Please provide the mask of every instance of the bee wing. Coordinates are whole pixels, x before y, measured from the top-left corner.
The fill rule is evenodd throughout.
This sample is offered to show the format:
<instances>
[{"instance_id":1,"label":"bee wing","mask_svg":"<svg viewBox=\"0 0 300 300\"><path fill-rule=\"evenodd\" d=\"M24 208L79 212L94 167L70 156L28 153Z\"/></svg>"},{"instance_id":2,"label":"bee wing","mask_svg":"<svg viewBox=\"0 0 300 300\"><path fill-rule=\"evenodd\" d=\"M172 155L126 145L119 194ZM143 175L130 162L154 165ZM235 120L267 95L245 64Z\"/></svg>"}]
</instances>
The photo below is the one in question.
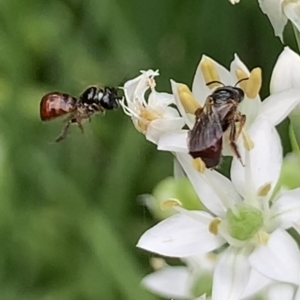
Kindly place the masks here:
<instances>
[{"instance_id":1,"label":"bee wing","mask_svg":"<svg viewBox=\"0 0 300 300\"><path fill-rule=\"evenodd\" d=\"M235 102L233 101L235 100L229 100L228 102L222 105L217 108L218 115L220 120L222 120L226 118L230 112L232 112L234 106L236 106Z\"/></svg>"},{"instance_id":2,"label":"bee wing","mask_svg":"<svg viewBox=\"0 0 300 300\"><path fill-rule=\"evenodd\" d=\"M207 113L203 111L196 113L196 122L192 130L189 131L188 147L190 152L198 152L206 149L218 144L223 135L223 132L218 113L212 108L211 112Z\"/></svg>"}]
</instances>

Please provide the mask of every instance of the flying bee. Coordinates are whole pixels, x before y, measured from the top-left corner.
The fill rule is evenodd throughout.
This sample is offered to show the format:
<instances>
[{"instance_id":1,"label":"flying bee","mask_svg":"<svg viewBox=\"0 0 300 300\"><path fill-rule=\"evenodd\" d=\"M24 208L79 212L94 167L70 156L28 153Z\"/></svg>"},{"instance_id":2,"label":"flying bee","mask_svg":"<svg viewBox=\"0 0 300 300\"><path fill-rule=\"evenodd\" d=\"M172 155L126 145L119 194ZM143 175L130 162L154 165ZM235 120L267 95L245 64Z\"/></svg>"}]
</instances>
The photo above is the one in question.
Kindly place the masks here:
<instances>
[{"instance_id":1,"label":"flying bee","mask_svg":"<svg viewBox=\"0 0 300 300\"><path fill-rule=\"evenodd\" d=\"M222 87L218 87L210 96L208 96L203 107L197 109L195 113L196 119L195 126L189 131L188 146L190 155L194 158L201 158L207 168L213 168L219 165L221 156L224 133L229 129L229 144L235 156L243 163L237 146L236 141L241 132L246 121L246 116L242 114L238 111L238 106L244 98L244 91L236 85L249 78L245 78L238 81L235 86L226 86L220 82L214 81L207 83L208 86L214 83L218 83L223 85ZM237 123L239 123L238 130L237 127Z\"/></svg>"},{"instance_id":2,"label":"flying bee","mask_svg":"<svg viewBox=\"0 0 300 300\"><path fill-rule=\"evenodd\" d=\"M42 121L48 121L62 116L67 115L64 121L66 124L61 133L55 140L57 143L66 138L71 124L77 124L80 130L84 133L82 122L87 119L90 120L92 115L97 113L102 115L107 110L117 109L119 106L119 101L122 98L118 96L116 88L110 87L99 88L94 86L89 87L77 98L65 93L57 92L51 92L42 97L40 104L40 116Z\"/></svg>"}]
</instances>

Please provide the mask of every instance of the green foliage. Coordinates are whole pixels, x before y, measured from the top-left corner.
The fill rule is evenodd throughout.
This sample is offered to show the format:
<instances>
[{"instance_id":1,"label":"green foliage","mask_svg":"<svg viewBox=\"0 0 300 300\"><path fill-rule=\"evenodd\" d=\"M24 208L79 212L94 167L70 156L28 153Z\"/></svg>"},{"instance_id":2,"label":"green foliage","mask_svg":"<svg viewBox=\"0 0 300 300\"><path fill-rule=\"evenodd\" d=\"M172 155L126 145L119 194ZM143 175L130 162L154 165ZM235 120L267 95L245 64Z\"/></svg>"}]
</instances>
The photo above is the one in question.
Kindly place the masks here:
<instances>
[{"instance_id":1,"label":"green foliage","mask_svg":"<svg viewBox=\"0 0 300 300\"><path fill-rule=\"evenodd\" d=\"M86 124L84 136L74 126L71 137L57 145L51 143L60 132L62 123L43 124L39 119L39 102L42 94L57 89L77 96L87 85L96 84L119 85L138 74L140 69L160 68L162 75L158 80L158 89L170 91L169 78L190 84L200 56L204 53L227 65L236 51L250 67L261 66L264 70L264 83L263 94L267 93L271 69L282 47L278 39L273 36L271 25L259 9L256 1L245 1L234 7L225 0L203 0L199 1L159 0L148 1L130 0L56 0L50 1L30 0L26 1L0 0L0 171L1 200L0 205L0 299L11 300L50 300L103 299L138 300L157 299L140 287L139 282L143 275L150 271L148 264L148 255L136 249L135 244L140 236L153 222L143 206L139 205L136 199L139 194L151 192L154 185L172 173L172 154L159 152L134 129L129 119L120 112L107 113L106 117L95 117L91 124Z\"/></svg>"}]
</instances>

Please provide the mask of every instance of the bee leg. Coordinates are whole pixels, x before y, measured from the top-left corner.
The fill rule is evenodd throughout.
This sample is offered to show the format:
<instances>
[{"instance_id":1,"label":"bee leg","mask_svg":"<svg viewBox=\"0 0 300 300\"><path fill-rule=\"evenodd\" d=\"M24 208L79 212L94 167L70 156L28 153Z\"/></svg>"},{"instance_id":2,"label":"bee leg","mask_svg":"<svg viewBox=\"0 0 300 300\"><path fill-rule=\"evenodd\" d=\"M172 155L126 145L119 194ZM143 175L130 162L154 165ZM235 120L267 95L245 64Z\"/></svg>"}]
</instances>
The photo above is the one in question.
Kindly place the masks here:
<instances>
[{"instance_id":1,"label":"bee leg","mask_svg":"<svg viewBox=\"0 0 300 300\"><path fill-rule=\"evenodd\" d=\"M240 122L239 123L239 127L236 135L236 139L238 138L242 131L246 122L246 115L238 114L236 117L236 121Z\"/></svg>"},{"instance_id":2,"label":"bee leg","mask_svg":"<svg viewBox=\"0 0 300 300\"><path fill-rule=\"evenodd\" d=\"M57 143L65 139L66 139L67 136L69 131L69 128L71 124L71 120L69 120L65 126L61 133L55 140L56 143L57 141Z\"/></svg>"},{"instance_id":3,"label":"bee leg","mask_svg":"<svg viewBox=\"0 0 300 300\"><path fill-rule=\"evenodd\" d=\"M242 166L245 166L241 158L241 156L239 152L238 148L236 144L237 135L236 134L236 126L235 121L232 121L231 124L229 136L230 146L234 154L239 160L241 162ZM240 132L240 129L239 130Z\"/></svg>"},{"instance_id":4,"label":"bee leg","mask_svg":"<svg viewBox=\"0 0 300 300\"><path fill-rule=\"evenodd\" d=\"M81 123L81 120L77 120L78 127L80 130L83 135L84 133L84 129Z\"/></svg>"}]
</instances>

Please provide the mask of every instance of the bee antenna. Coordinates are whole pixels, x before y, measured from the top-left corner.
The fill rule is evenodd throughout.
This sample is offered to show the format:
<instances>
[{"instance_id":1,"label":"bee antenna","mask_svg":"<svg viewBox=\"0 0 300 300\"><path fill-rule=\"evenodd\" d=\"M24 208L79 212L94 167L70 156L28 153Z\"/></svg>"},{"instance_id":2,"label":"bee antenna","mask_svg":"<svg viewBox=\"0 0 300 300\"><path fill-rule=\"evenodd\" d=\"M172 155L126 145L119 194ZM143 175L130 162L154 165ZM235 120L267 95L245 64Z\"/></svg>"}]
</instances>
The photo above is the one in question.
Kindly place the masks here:
<instances>
[{"instance_id":1,"label":"bee antenna","mask_svg":"<svg viewBox=\"0 0 300 300\"><path fill-rule=\"evenodd\" d=\"M243 78L236 82L235 87L241 82L246 80L250 80L249 79L248 77L244 78Z\"/></svg>"},{"instance_id":2,"label":"bee antenna","mask_svg":"<svg viewBox=\"0 0 300 300\"><path fill-rule=\"evenodd\" d=\"M212 84L217 83L222 85L225 86L225 84L219 81L213 81L206 83L206 86L208 86Z\"/></svg>"}]
</instances>

